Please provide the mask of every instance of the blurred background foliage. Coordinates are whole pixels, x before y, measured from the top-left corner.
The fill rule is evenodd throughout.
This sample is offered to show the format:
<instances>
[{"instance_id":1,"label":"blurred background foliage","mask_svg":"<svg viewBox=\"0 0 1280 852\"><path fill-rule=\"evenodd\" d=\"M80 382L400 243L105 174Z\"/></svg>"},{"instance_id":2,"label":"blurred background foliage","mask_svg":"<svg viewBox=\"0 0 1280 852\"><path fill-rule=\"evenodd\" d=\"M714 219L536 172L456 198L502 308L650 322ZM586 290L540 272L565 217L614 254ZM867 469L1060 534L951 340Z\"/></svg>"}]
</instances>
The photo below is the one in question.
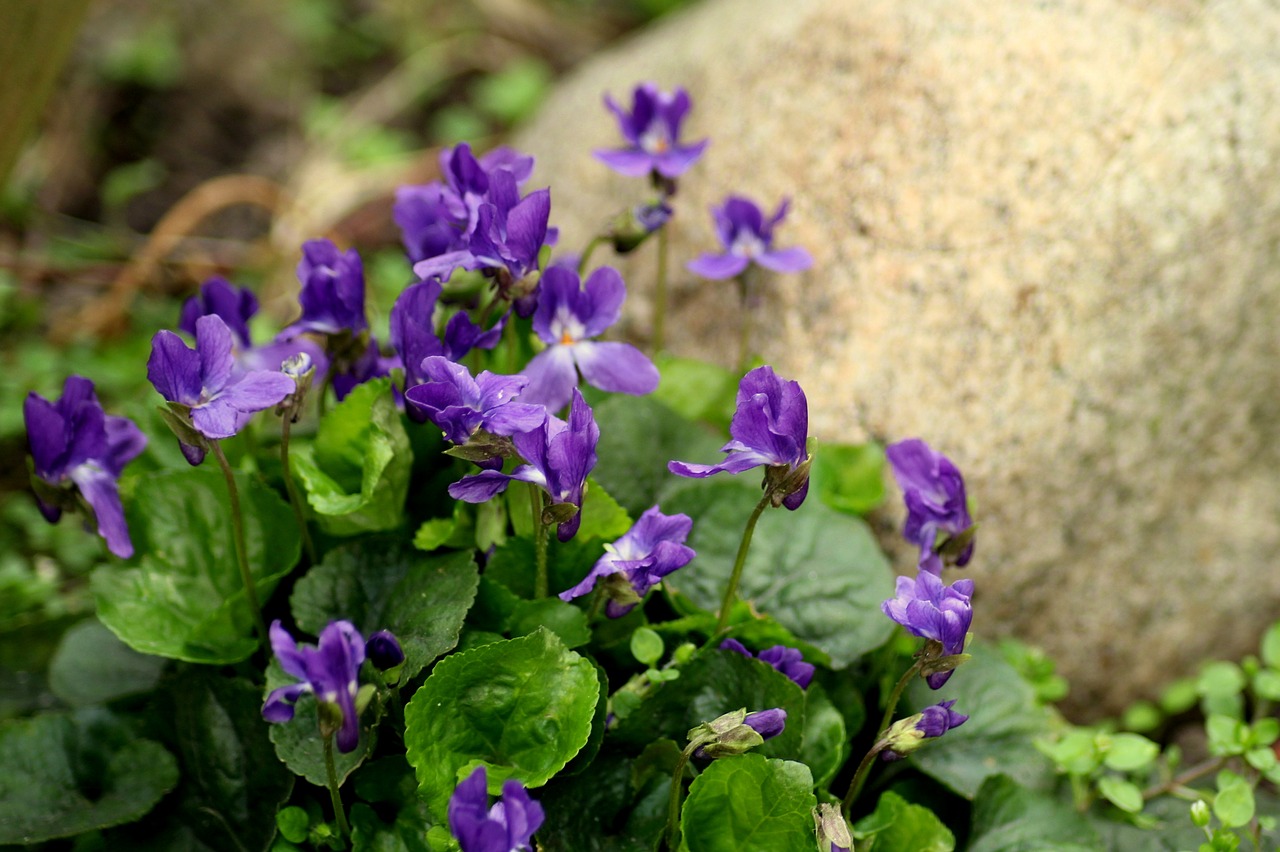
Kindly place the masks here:
<instances>
[{"instance_id":1,"label":"blurred background foliage","mask_svg":"<svg viewBox=\"0 0 1280 852\"><path fill-rule=\"evenodd\" d=\"M85 578L104 553L99 537L82 533L75 518L49 527L30 497L22 400L30 390L55 399L68 373L90 376L107 411L147 419L154 406L144 367L153 331L176 325L179 302L215 273L256 287L264 303L264 336L296 313L294 269L302 240L322 236L359 247L365 258L371 304L386 309L409 275L390 214L395 186L435 179L439 148L465 139L483 151L536 110L556 78L601 47L690 0L83 0L0 0L0 60L9 71L0 82L4 144L0 149L0 646L0 718L37 709L54 699L39 681L58 638L70 623L91 613Z\"/></svg>"}]
</instances>

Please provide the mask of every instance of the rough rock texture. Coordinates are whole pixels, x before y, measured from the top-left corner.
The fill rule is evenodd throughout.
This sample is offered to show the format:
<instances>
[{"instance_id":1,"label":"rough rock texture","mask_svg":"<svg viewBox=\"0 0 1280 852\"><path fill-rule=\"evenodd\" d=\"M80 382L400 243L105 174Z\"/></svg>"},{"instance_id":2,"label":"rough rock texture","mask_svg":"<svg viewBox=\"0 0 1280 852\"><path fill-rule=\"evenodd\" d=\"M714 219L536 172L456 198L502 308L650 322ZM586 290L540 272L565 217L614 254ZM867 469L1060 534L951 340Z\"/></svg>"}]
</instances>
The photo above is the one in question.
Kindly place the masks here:
<instances>
[{"instance_id":1,"label":"rough rock texture","mask_svg":"<svg viewBox=\"0 0 1280 852\"><path fill-rule=\"evenodd\" d=\"M773 326L756 347L782 374L799 379L811 397L813 432L828 439L923 436L965 470L983 531L969 575L977 580L976 631L1021 636L1049 650L1073 685L1072 706L1081 716L1110 711L1188 671L1199 660L1248 653L1280 610L1280 301L1280 10L1263 0L1176 2L969 0L709 0L581 68L516 142L539 157L534 186L550 184L563 247L577 247L624 202L640 200L644 182L611 175L588 152L617 144L616 128L599 100L606 89L623 100L639 79L688 87L695 101L688 137L714 139L705 157L682 181L673 259L687 259L715 243L706 206L734 190L771 205L787 194L794 202L778 243L806 245L817 261L811 273L774 280L763 309ZM668 347L676 352L729 363L736 351L737 311L732 284L704 282L677 270ZM647 246L621 266L632 287L633 333L646 333L653 252Z\"/></svg>"}]
</instances>

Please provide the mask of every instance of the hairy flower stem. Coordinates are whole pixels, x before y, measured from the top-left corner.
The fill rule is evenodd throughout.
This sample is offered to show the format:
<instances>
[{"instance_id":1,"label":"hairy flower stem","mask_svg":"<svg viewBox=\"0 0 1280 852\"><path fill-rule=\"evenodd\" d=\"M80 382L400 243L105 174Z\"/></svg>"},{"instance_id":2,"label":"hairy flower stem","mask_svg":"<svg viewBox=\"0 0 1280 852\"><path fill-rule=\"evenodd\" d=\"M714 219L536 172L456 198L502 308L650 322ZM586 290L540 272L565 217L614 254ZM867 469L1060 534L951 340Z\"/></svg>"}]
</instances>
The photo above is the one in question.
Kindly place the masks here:
<instances>
[{"instance_id":1,"label":"hairy flower stem","mask_svg":"<svg viewBox=\"0 0 1280 852\"><path fill-rule=\"evenodd\" d=\"M883 738L891 722L898 703L907 686L919 673L923 665L923 660L918 659L901 677L890 696L877 731L875 742L861 762L850 785L842 804L842 809L846 817L848 817L853 803L861 791L868 775L873 760L885 746Z\"/></svg>"},{"instance_id":2,"label":"hairy flower stem","mask_svg":"<svg viewBox=\"0 0 1280 852\"><path fill-rule=\"evenodd\" d=\"M727 630L732 606L736 599L736 594L755 527L762 512L771 504L772 494L768 490L753 511L747 522L737 554L731 576L727 585L720 609L715 635L720 635Z\"/></svg>"},{"instance_id":3,"label":"hairy flower stem","mask_svg":"<svg viewBox=\"0 0 1280 852\"><path fill-rule=\"evenodd\" d=\"M248 564L247 551L244 534L242 510L238 491L231 468L218 440L210 440L210 444L223 473L227 487L231 506L234 544L239 568L247 599L259 638L265 642L268 635L255 586Z\"/></svg>"},{"instance_id":4,"label":"hairy flower stem","mask_svg":"<svg viewBox=\"0 0 1280 852\"><path fill-rule=\"evenodd\" d=\"M324 753L329 792L339 830L343 838L351 838L351 830L346 817L344 808L339 791L333 745L333 734L323 736L324 744Z\"/></svg>"},{"instance_id":5,"label":"hairy flower stem","mask_svg":"<svg viewBox=\"0 0 1280 852\"><path fill-rule=\"evenodd\" d=\"M536 554L535 599L547 598L549 592L548 565L548 538L549 526L543 521L544 507L543 493L539 487L530 483L530 499L534 523Z\"/></svg>"},{"instance_id":6,"label":"hairy flower stem","mask_svg":"<svg viewBox=\"0 0 1280 852\"><path fill-rule=\"evenodd\" d=\"M317 556L304 515L301 499L291 472L289 452L292 418L286 413L282 418L282 435L280 447L280 455L283 471L283 476L287 494L298 526L305 552L310 564L314 565L317 561Z\"/></svg>"},{"instance_id":7,"label":"hairy flower stem","mask_svg":"<svg viewBox=\"0 0 1280 852\"><path fill-rule=\"evenodd\" d=\"M652 350L655 355L663 350L665 343L665 316L668 298L667 292L669 244L668 227L664 225L657 232L657 275L654 302Z\"/></svg>"},{"instance_id":8,"label":"hairy flower stem","mask_svg":"<svg viewBox=\"0 0 1280 852\"><path fill-rule=\"evenodd\" d=\"M584 274L588 266L589 261L596 248L608 241L609 237L598 235L591 239L585 248L579 261L577 270L580 277Z\"/></svg>"},{"instance_id":9,"label":"hairy flower stem","mask_svg":"<svg viewBox=\"0 0 1280 852\"><path fill-rule=\"evenodd\" d=\"M669 800L667 831L667 849L672 852L679 849L679 829L681 796L682 792L684 771L696 747L691 742L682 752L673 771Z\"/></svg>"}]
</instances>

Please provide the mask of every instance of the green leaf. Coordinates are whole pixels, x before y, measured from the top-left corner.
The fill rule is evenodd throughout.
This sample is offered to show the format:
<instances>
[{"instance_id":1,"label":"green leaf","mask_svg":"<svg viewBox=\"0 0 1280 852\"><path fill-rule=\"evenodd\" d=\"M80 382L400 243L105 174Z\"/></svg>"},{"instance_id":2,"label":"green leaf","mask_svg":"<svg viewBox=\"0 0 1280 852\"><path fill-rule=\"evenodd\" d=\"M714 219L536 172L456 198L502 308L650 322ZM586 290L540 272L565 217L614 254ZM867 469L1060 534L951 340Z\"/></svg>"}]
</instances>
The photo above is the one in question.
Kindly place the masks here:
<instances>
[{"instance_id":1,"label":"green leaf","mask_svg":"<svg viewBox=\"0 0 1280 852\"><path fill-rule=\"evenodd\" d=\"M537 848L542 852L652 852L655 835L647 838L643 833L623 831L621 835L614 834L622 809L631 803L630 769L632 762L607 752L591 763L591 771L572 776L560 775L553 779L535 796L545 811L546 821L537 834ZM651 786L661 798L661 809L666 806L666 791L670 784L670 769L664 779L657 779Z\"/></svg>"},{"instance_id":2,"label":"green leaf","mask_svg":"<svg viewBox=\"0 0 1280 852\"><path fill-rule=\"evenodd\" d=\"M505 545L497 549L486 564L485 576L499 583L508 590L525 599L533 599L536 568L535 544L529 537L510 538ZM568 542L558 542L553 535L548 543L548 568L549 590L553 595L576 585L588 574L595 563L605 552L599 540L580 540L580 536Z\"/></svg>"},{"instance_id":3,"label":"green leaf","mask_svg":"<svg viewBox=\"0 0 1280 852\"><path fill-rule=\"evenodd\" d=\"M359 385L340 403L323 417L313 445L301 445L291 454L292 466L322 529L333 535L349 535L395 528L403 522L402 511L408 487L412 458L409 440L390 392L390 379L378 379Z\"/></svg>"},{"instance_id":4,"label":"green leaf","mask_svg":"<svg viewBox=\"0 0 1280 852\"><path fill-rule=\"evenodd\" d=\"M136 737L123 725L103 710L84 710L71 715L44 715L0 725L0 834L0 843L33 843L134 821L150 811L178 781L177 761L160 744Z\"/></svg>"},{"instance_id":5,"label":"green leaf","mask_svg":"<svg viewBox=\"0 0 1280 852\"><path fill-rule=\"evenodd\" d=\"M992 775L983 782L974 799L971 831L968 852L1023 852L1030 849L1039 852L1090 852L1104 847L1098 834L1085 818L1059 799L1021 786L1007 775Z\"/></svg>"},{"instance_id":6,"label":"green leaf","mask_svg":"<svg viewBox=\"0 0 1280 852\"><path fill-rule=\"evenodd\" d=\"M1105 765L1112 769L1123 772L1138 770L1151 764L1159 754L1159 748L1157 744L1139 734L1119 733L1107 735L1103 751Z\"/></svg>"},{"instance_id":7,"label":"green leaf","mask_svg":"<svg viewBox=\"0 0 1280 852\"><path fill-rule=\"evenodd\" d=\"M886 641L895 627L880 611L880 602L893 596L893 578L887 562L865 522L825 507L820 501L809 500L797 511L766 509L757 524L739 588L739 597L769 614L803 640L828 653L834 667L843 667ZM684 512L694 520L688 543L699 554L690 566L669 576L664 582L690 598L696 605L712 612L718 608L732 568L748 516L760 498L759 477L749 473L744 476L682 481L664 502L665 513Z\"/></svg>"},{"instance_id":8,"label":"green leaf","mask_svg":"<svg viewBox=\"0 0 1280 852\"><path fill-rule=\"evenodd\" d=\"M585 541L592 539L612 541L626 533L632 527L632 519L628 513L595 478L588 477L582 510L582 521L575 538Z\"/></svg>"},{"instance_id":9,"label":"green leaf","mask_svg":"<svg viewBox=\"0 0 1280 852\"><path fill-rule=\"evenodd\" d=\"M324 757L324 744L320 733L318 715L318 703L313 694L303 694L295 705L294 716L289 722L269 724L269 736L278 757L291 771L317 786L327 789L328 777ZM359 742L354 750L344 754L334 745L335 769L339 785L367 759L375 743L371 722L372 711L368 709L361 719ZM262 700L275 689L298 681L285 673L276 659L272 658L266 670L266 686Z\"/></svg>"},{"instance_id":10,"label":"green leaf","mask_svg":"<svg viewBox=\"0 0 1280 852\"><path fill-rule=\"evenodd\" d=\"M295 777L275 758L261 713L262 697L260 689L246 680L226 677L209 668L189 669L170 683L158 699L159 712L171 725L170 746L176 750L182 770L182 785L162 810L169 821L178 822L209 847L222 850L265 849L276 831L276 808L290 797Z\"/></svg>"},{"instance_id":11,"label":"green leaf","mask_svg":"<svg viewBox=\"0 0 1280 852\"><path fill-rule=\"evenodd\" d=\"M165 658L140 654L123 643L96 619L88 619L73 626L65 633L49 667L49 681L51 690L71 706L105 704L118 698L148 692L155 686L166 663Z\"/></svg>"},{"instance_id":12,"label":"green leaf","mask_svg":"<svg viewBox=\"0 0 1280 852\"><path fill-rule=\"evenodd\" d=\"M1102 796L1123 811L1133 814L1141 813L1143 807L1143 798L1141 790L1134 784L1117 776L1105 775L1098 780L1098 789Z\"/></svg>"},{"instance_id":13,"label":"green leaf","mask_svg":"<svg viewBox=\"0 0 1280 852\"><path fill-rule=\"evenodd\" d=\"M310 821L306 811L300 807L292 806L281 809L277 815L276 820L281 836L293 843L301 843L306 840Z\"/></svg>"},{"instance_id":14,"label":"green leaf","mask_svg":"<svg viewBox=\"0 0 1280 852\"><path fill-rule=\"evenodd\" d=\"M544 628L557 635L567 648L576 648L589 642L592 637L585 612L579 608L555 598L547 598L539 600L517 602L508 622L508 629L513 636L532 634L540 628Z\"/></svg>"},{"instance_id":15,"label":"green leaf","mask_svg":"<svg viewBox=\"0 0 1280 852\"><path fill-rule=\"evenodd\" d=\"M849 756L850 746L843 715L833 703L819 684L814 681L806 690L805 721L803 747L804 762L815 772L815 784L820 787L830 782Z\"/></svg>"},{"instance_id":16,"label":"green leaf","mask_svg":"<svg viewBox=\"0 0 1280 852\"><path fill-rule=\"evenodd\" d=\"M887 791L881 795L875 811L858 821L853 827L854 840L871 839L866 845L858 844L858 848L870 852L893 852L909 850L913 852L951 852L955 847L955 837L929 808L910 803L892 791Z\"/></svg>"},{"instance_id":17,"label":"green leaf","mask_svg":"<svg viewBox=\"0 0 1280 852\"><path fill-rule=\"evenodd\" d=\"M1243 752L1247 746L1250 731L1246 724L1231 716L1214 714L1208 717L1205 724L1210 753L1217 756L1237 755Z\"/></svg>"},{"instance_id":18,"label":"green leaf","mask_svg":"<svg viewBox=\"0 0 1280 852\"><path fill-rule=\"evenodd\" d=\"M405 708L405 744L409 763L415 768L421 791L437 821L444 822L452 789L477 765L487 765L490 792L498 793L504 780L513 777L530 787L540 786L562 769L588 741L600 688L594 664L566 648L553 633L543 630L528 636L492 643L441 660Z\"/></svg>"},{"instance_id":19,"label":"green leaf","mask_svg":"<svg viewBox=\"0 0 1280 852\"><path fill-rule=\"evenodd\" d=\"M229 500L223 476L214 470L198 469L152 474L139 478L127 505L128 521L137 556L127 566L103 565L94 571L91 582L100 621L126 643L139 652L199 663L231 663L247 658L258 646L235 554ZM297 563L300 547L298 530L291 509L277 493L250 476L236 473L235 479L241 502L248 561L260 601L265 605L276 585Z\"/></svg>"},{"instance_id":20,"label":"green leaf","mask_svg":"<svg viewBox=\"0 0 1280 852\"><path fill-rule=\"evenodd\" d=\"M742 707L749 712L780 707L788 713L784 732L762 744L757 751L768 756L800 759L804 756L805 694L795 683L767 663L730 651L707 648L679 668L680 678L654 686L640 705L610 731L610 742L641 749L656 737L668 737L683 745L687 740L687 732L696 726Z\"/></svg>"},{"instance_id":21,"label":"green leaf","mask_svg":"<svg viewBox=\"0 0 1280 852\"><path fill-rule=\"evenodd\" d=\"M458 549L464 549L474 544L475 524L473 515L468 504L459 501L455 503L452 516L447 518L436 518L423 522L415 534L413 543L419 550L430 551L446 546Z\"/></svg>"},{"instance_id":22,"label":"green leaf","mask_svg":"<svg viewBox=\"0 0 1280 852\"><path fill-rule=\"evenodd\" d=\"M977 641L967 650L973 655L940 690L931 690L919 679L907 692L911 713L948 699L956 699L955 711L971 716L965 724L915 752L910 759L918 768L966 798L973 799L986 778L1003 772L1023 786L1042 788L1051 784L1052 768L1049 762L1035 747L1034 739L1048 731L1048 712L1037 703L1034 689L1007 663L998 649Z\"/></svg>"},{"instance_id":23,"label":"green leaf","mask_svg":"<svg viewBox=\"0 0 1280 852\"><path fill-rule=\"evenodd\" d=\"M1261 659L1270 668L1280 670L1280 621L1270 627L1265 633L1261 643Z\"/></svg>"},{"instance_id":24,"label":"green leaf","mask_svg":"<svg viewBox=\"0 0 1280 852\"><path fill-rule=\"evenodd\" d=\"M298 627L317 636L331 620L349 619L366 638L377 630L388 629L397 637L405 654L402 682L412 678L433 661L456 646L464 619L476 596L479 579L476 566L469 552L447 552L431 556L394 539L376 538L357 541L330 552L297 583L289 601Z\"/></svg>"},{"instance_id":25,"label":"green leaf","mask_svg":"<svg viewBox=\"0 0 1280 852\"><path fill-rule=\"evenodd\" d=\"M1218 793L1213 802L1213 814L1228 828L1237 828L1247 825L1253 818L1256 806L1252 787L1246 779L1232 772L1225 770L1218 774L1217 779Z\"/></svg>"},{"instance_id":26,"label":"green leaf","mask_svg":"<svg viewBox=\"0 0 1280 852\"><path fill-rule=\"evenodd\" d=\"M655 360L662 376L659 386L650 398L661 403L686 420L707 423L727 432L736 404L736 397L740 374L721 366L698 360L660 356Z\"/></svg>"},{"instance_id":27,"label":"green leaf","mask_svg":"<svg viewBox=\"0 0 1280 852\"><path fill-rule=\"evenodd\" d=\"M1263 669L1254 676L1253 689L1258 696L1272 701L1280 701L1280 671L1269 669Z\"/></svg>"},{"instance_id":28,"label":"green leaf","mask_svg":"<svg viewBox=\"0 0 1280 852\"><path fill-rule=\"evenodd\" d=\"M652 629L643 626L638 628L633 632L629 643L632 656L639 662L648 666L656 665L661 659L665 651L665 645L660 635Z\"/></svg>"},{"instance_id":29,"label":"green leaf","mask_svg":"<svg viewBox=\"0 0 1280 852\"><path fill-rule=\"evenodd\" d=\"M660 491L668 486L675 478L667 469L667 463L674 459L694 461L723 457L718 449L725 443L722 439L680 415L653 397L612 395L595 407L594 416L602 434L597 447L598 464L592 475L635 518L657 503ZM737 381L733 379L728 398L728 411L732 413ZM665 374L659 392L668 380Z\"/></svg>"},{"instance_id":30,"label":"green leaf","mask_svg":"<svg viewBox=\"0 0 1280 852\"><path fill-rule=\"evenodd\" d=\"M813 780L808 767L801 763L767 758L759 754L745 754L732 758L715 760L692 784L681 812L681 826L688 852L812 852L814 845L812 812L817 803L813 791Z\"/></svg>"},{"instance_id":31,"label":"green leaf","mask_svg":"<svg viewBox=\"0 0 1280 852\"><path fill-rule=\"evenodd\" d=\"M885 498L884 471L885 458L883 446L871 442L859 445L817 443L812 450L811 484L815 492L826 505L839 511L857 515L864 515L881 504Z\"/></svg>"}]
</instances>

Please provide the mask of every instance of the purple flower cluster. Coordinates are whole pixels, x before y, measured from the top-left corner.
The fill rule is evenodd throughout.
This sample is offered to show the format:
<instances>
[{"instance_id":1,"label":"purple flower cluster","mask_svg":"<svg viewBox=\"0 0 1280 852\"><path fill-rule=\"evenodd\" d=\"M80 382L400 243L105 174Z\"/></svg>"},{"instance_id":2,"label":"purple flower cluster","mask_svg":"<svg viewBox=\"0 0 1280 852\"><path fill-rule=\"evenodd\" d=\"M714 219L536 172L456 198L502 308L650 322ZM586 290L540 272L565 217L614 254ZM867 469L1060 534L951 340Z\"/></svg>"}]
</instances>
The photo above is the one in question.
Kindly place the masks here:
<instances>
[{"instance_id":1,"label":"purple flower cluster","mask_svg":"<svg viewBox=\"0 0 1280 852\"><path fill-rule=\"evenodd\" d=\"M798 650L784 645L776 645L762 651L757 655L753 655L741 642L731 638L723 641L719 646L721 650L729 650L767 663L790 679L803 689L807 688L815 673L815 666L803 661L802 653Z\"/></svg>"},{"instance_id":2,"label":"purple flower cluster","mask_svg":"<svg viewBox=\"0 0 1280 852\"><path fill-rule=\"evenodd\" d=\"M558 596L565 601L588 594L602 579L604 592L608 598L606 613L611 619L623 616L642 600L646 593L666 576L688 564L696 553L684 543L692 528L692 520L685 514L665 515L654 505L644 513L622 537L606 547L606 554L599 559L585 578L577 585Z\"/></svg>"},{"instance_id":3,"label":"purple flower cluster","mask_svg":"<svg viewBox=\"0 0 1280 852\"><path fill-rule=\"evenodd\" d=\"M52 523L60 519L63 509L75 506L77 493L92 512L98 531L112 553L121 558L131 558L133 550L119 494L117 482L125 465L141 453L148 441L132 421L124 417L106 415L97 399L92 381L79 376L70 376L65 381L62 396L52 403L35 393L29 393L22 407L31 453L38 505L45 518Z\"/></svg>"},{"instance_id":4,"label":"purple flower cluster","mask_svg":"<svg viewBox=\"0 0 1280 852\"><path fill-rule=\"evenodd\" d=\"M886 451L894 476L902 490L908 513L903 533L905 539L920 548L919 567L940 574L944 563L937 553L939 532L955 538L974 526L968 508L964 481L959 470L947 457L931 449L922 439L908 439L886 447ZM957 555L954 565L965 566L973 554L973 542L969 541Z\"/></svg>"},{"instance_id":5,"label":"purple flower cluster","mask_svg":"<svg viewBox=\"0 0 1280 852\"><path fill-rule=\"evenodd\" d=\"M284 671L300 682L274 689L268 696L262 709L262 715L268 722L279 723L290 721L294 715L294 705L304 694L313 694L318 702L337 707L341 720L337 733L338 750L347 754L356 748L360 736L356 700L359 687L359 670L366 657L366 644L352 623L345 621L335 621L326 626L319 636L318 646L299 645L277 620L272 623L269 631L272 650Z\"/></svg>"},{"instance_id":6,"label":"purple flower cluster","mask_svg":"<svg viewBox=\"0 0 1280 852\"><path fill-rule=\"evenodd\" d=\"M446 439L457 445L466 444L480 429L494 435L509 436L532 431L542 424L547 415L545 407L513 401L529 382L525 377L496 375L484 370L474 379L467 368L437 354L423 359L420 368L421 383L406 390L406 398L411 405L442 430Z\"/></svg>"},{"instance_id":7,"label":"purple flower cluster","mask_svg":"<svg viewBox=\"0 0 1280 852\"><path fill-rule=\"evenodd\" d=\"M795 511L803 503L808 491L809 456L806 448L808 424L807 400L798 382L780 379L769 366L762 366L747 373L740 383L737 395L737 407L730 425L731 440L721 448L729 456L718 465L706 465L672 461L667 466L673 474L694 478L704 478L722 472L737 474L763 465L770 468L765 484L775 498L774 503Z\"/></svg>"},{"instance_id":8,"label":"purple flower cluster","mask_svg":"<svg viewBox=\"0 0 1280 852\"><path fill-rule=\"evenodd\" d=\"M774 249L774 228L785 218L789 204L787 200L782 201L773 215L767 219L755 203L744 197L729 196L721 207L711 207L711 213L723 251L717 254L705 254L687 264L689 270L702 277L717 280L733 278L742 274L753 263L775 272L798 272L811 268L813 261L808 252L801 248Z\"/></svg>"},{"instance_id":9,"label":"purple flower cluster","mask_svg":"<svg viewBox=\"0 0 1280 852\"><path fill-rule=\"evenodd\" d=\"M456 787L448 805L448 819L450 830L459 843L462 852L526 852L531 849L532 837L545 821L545 814L542 806L531 798L522 784L514 779L507 779L503 785L501 799L490 807L485 766L481 765Z\"/></svg>"},{"instance_id":10,"label":"purple flower cluster","mask_svg":"<svg viewBox=\"0 0 1280 852\"><path fill-rule=\"evenodd\" d=\"M914 579L906 577L897 578L895 598L884 601L881 606L883 613L914 635L940 643L942 655L949 656L963 653L966 639L972 620L971 598L974 587L973 580L958 580L952 586L945 585L937 575L921 570ZM951 676L950 670L927 675L927 680L931 688L938 690Z\"/></svg>"}]
</instances>

